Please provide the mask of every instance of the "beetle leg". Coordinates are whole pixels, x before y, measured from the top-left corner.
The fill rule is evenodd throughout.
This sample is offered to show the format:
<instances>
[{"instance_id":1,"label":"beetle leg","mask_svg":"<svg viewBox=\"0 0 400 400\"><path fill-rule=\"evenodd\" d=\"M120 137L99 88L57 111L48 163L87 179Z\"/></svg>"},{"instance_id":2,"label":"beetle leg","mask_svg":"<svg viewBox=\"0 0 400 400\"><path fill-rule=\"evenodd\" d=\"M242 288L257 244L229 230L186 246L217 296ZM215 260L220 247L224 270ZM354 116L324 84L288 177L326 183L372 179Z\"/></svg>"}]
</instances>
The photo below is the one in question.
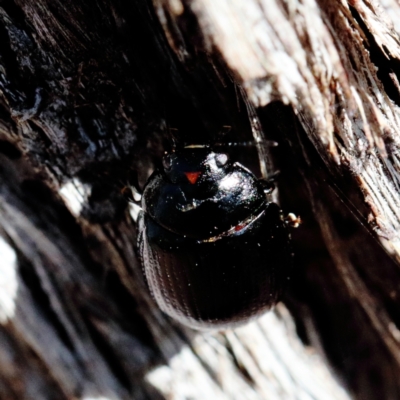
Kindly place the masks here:
<instances>
[{"instance_id":1,"label":"beetle leg","mask_svg":"<svg viewBox=\"0 0 400 400\"><path fill-rule=\"evenodd\" d=\"M299 227L302 221L300 216L296 216L294 213L290 213L284 218L284 222L289 226L293 228L295 228Z\"/></svg>"},{"instance_id":2,"label":"beetle leg","mask_svg":"<svg viewBox=\"0 0 400 400\"><path fill-rule=\"evenodd\" d=\"M139 185L138 176L136 171L132 175L129 180L129 182L121 191L123 195L127 198L127 200L137 205L140 205L142 196L142 192Z\"/></svg>"},{"instance_id":3,"label":"beetle leg","mask_svg":"<svg viewBox=\"0 0 400 400\"><path fill-rule=\"evenodd\" d=\"M274 182L275 182L280 174L280 171L278 170L276 171L271 174L270 173L266 179L269 181Z\"/></svg>"},{"instance_id":4,"label":"beetle leg","mask_svg":"<svg viewBox=\"0 0 400 400\"><path fill-rule=\"evenodd\" d=\"M272 174L270 174L267 178L263 179L259 179L259 182L263 185L264 191L265 194L269 194L272 193L275 188L275 184L274 183L279 175L281 171L277 171Z\"/></svg>"},{"instance_id":5,"label":"beetle leg","mask_svg":"<svg viewBox=\"0 0 400 400\"><path fill-rule=\"evenodd\" d=\"M275 185L273 180L267 179L261 179L258 181L262 184L263 188L265 194L271 194L275 188Z\"/></svg>"}]
</instances>

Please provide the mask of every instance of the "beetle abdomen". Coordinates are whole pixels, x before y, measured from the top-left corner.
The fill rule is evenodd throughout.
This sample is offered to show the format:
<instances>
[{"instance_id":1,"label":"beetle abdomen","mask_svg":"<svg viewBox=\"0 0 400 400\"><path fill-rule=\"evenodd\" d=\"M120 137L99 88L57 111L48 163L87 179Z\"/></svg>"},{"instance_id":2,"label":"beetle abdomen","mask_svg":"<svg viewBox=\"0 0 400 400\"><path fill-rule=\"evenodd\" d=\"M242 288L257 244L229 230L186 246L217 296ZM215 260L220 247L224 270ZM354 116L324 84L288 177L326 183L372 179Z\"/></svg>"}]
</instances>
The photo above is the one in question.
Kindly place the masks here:
<instances>
[{"instance_id":1,"label":"beetle abdomen","mask_svg":"<svg viewBox=\"0 0 400 400\"><path fill-rule=\"evenodd\" d=\"M184 324L196 328L212 328L238 325L258 316L273 306L279 299L290 273L292 262L289 235L287 228L282 220L280 208L275 203L266 203L265 207L256 218L245 227L238 227L236 232L209 242L184 237L171 232L162 227L146 214L140 232L140 250L148 285L153 296L161 309L169 315Z\"/></svg>"}]
</instances>

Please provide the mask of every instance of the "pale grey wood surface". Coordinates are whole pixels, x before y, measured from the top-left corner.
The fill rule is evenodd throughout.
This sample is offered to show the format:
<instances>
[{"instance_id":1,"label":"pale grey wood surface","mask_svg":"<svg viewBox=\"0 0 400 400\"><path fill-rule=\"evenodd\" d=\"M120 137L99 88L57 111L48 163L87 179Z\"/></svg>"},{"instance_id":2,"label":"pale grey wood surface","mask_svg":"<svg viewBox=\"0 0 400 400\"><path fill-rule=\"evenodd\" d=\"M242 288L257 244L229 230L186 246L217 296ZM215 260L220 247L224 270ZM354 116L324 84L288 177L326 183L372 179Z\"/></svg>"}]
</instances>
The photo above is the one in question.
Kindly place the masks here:
<instances>
[{"instance_id":1,"label":"pale grey wood surface","mask_svg":"<svg viewBox=\"0 0 400 400\"><path fill-rule=\"evenodd\" d=\"M0 399L347 399L396 399L400 398L399 305L399 107L400 7L397 1L229 0L78 1L8 0L0 2L0 234ZM168 128L175 128L182 141L198 141L218 137L223 126L232 126L229 141L244 141L253 137L245 102L255 108L266 138L280 145L268 150L273 158L263 162L281 172L276 183L283 210L301 215L304 224L293 233L296 267L284 304L258 321L233 331L200 334L175 325L156 308L145 287L136 255L135 206L129 206L122 193L136 171L141 186L169 144ZM258 155L249 148L234 149L234 155L257 171Z\"/></svg>"}]
</instances>

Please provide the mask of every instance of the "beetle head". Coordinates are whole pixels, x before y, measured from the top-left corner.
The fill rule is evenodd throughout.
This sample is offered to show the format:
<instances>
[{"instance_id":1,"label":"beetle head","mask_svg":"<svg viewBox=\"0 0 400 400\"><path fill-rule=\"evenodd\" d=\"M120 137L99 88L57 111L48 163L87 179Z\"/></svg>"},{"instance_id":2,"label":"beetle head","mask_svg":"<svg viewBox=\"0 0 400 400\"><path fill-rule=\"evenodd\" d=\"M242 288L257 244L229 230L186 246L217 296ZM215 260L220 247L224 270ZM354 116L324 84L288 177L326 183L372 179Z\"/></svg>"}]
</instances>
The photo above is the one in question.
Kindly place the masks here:
<instances>
[{"instance_id":1,"label":"beetle head","mask_svg":"<svg viewBox=\"0 0 400 400\"><path fill-rule=\"evenodd\" d=\"M223 153L214 153L209 147L192 145L173 151L164 156L162 161L164 172L168 180L175 184L196 187L205 184L215 183L226 175L228 169L231 164L228 159L227 155Z\"/></svg>"}]
</instances>

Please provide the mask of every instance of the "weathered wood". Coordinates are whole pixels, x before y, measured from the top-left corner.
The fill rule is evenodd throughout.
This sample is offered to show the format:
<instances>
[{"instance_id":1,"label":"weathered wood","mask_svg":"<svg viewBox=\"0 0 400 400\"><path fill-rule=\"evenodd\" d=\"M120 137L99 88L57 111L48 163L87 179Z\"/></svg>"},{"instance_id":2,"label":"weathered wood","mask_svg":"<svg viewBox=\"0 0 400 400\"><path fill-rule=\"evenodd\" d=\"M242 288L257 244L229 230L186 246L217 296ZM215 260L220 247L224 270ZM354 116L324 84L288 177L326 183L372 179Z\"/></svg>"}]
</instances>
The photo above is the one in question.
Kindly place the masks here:
<instances>
[{"instance_id":1,"label":"weathered wood","mask_svg":"<svg viewBox=\"0 0 400 400\"><path fill-rule=\"evenodd\" d=\"M269 115L269 124L264 118L264 129L267 133L273 123L281 126L278 143L286 139L292 149L293 157L281 150L281 201L304 215L304 229L310 229L309 237L299 238L298 265L304 265L304 271L299 273L292 305L301 315L300 300L304 300L310 310L328 356L360 398L397 398L399 391L396 377L399 367L398 299L399 183L398 165L399 97L398 73L399 47L398 5L393 2L363 1L346 2L282 1L228 1L215 2L199 0L188 3L184 12L194 13L199 23L205 49L219 53L244 87L253 103L260 107L276 99L292 105L306 132L297 134L295 122L290 128L290 113L281 112L282 122L275 113ZM299 184L308 190L309 206L295 204L301 197ZM164 8L178 20L176 2L164 2ZM316 226L311 226L311 213L318 224L322 241ZM285 188L283 182L290 183L290 189ZM320 257L326 250L330 257Z\"/></svg>"},{"instance_id":2,"label":"weathered wood","mask_svg":"<svg viewBox=\"0 0 400 400\"><path fill-rule=\"evenodd\" d=\"M399 104L400 6L395 1L231 0L160 0L133 2L104 0L64 1L5 0L0 5L0 223L2 262L0 268L0 399L107 398L111 399L204 398L236 399L349 398L330 374L324 356L353 397L363 399L395 399L399 397L399 232ZM174 128L179 141L202 142L218 137L224 126L232 126L228 141L251 140L253 123L245 104L256 107L266 138L280 144L269 151L275 168L281 170L277 183L283 210L300 214L304 225L293 233L297 267L285 303L256 323L228 332L197 333L176 325L156 308L144 285L136 255L135 206L129 207L122 193L136 171L142 186L169 143L169 128ZM257 152L252 148L233 149L231 154L259 172Z\"/></svg>"}]
</instances>

